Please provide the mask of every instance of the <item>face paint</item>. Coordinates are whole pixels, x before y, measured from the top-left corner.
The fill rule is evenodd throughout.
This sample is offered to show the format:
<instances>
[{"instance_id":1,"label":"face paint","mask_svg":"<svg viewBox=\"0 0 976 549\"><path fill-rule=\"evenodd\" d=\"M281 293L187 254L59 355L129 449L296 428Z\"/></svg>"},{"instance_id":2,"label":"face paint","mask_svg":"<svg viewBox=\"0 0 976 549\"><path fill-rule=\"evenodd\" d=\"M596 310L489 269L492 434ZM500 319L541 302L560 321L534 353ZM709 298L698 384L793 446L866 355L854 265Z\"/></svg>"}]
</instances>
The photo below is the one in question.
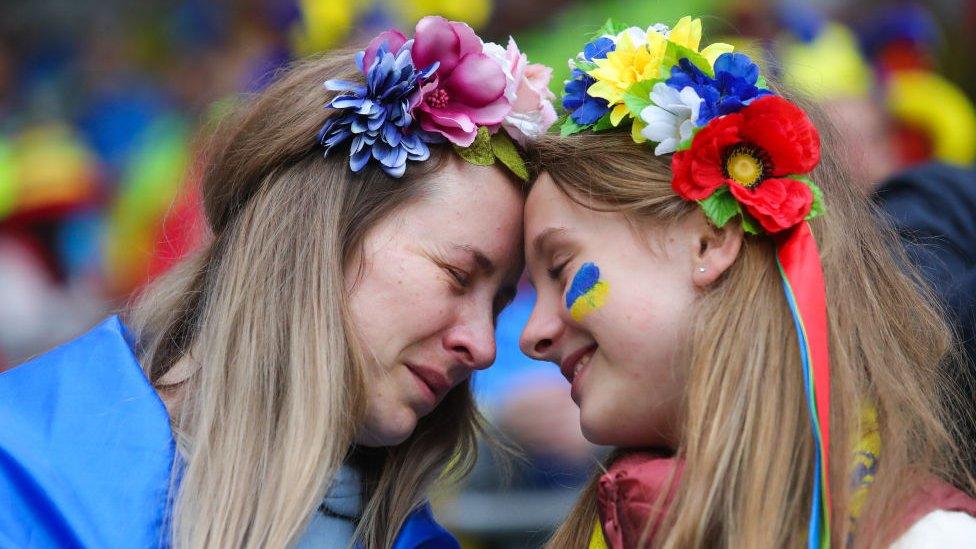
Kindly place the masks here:
<instances>
[{"instance_id":1,"label":"face paint","mask_svg":"<svg viewBox=\"0 0 976 549\"><path fill-rule=\"evenodd\" d=\"M577 272L573 279L569 290L566 296L566 304L574 321L580 321L588 314L603 306L609 289L608 284L600 279L600 270L594 263L585 263Z\"/></svg>"}]
</instances>

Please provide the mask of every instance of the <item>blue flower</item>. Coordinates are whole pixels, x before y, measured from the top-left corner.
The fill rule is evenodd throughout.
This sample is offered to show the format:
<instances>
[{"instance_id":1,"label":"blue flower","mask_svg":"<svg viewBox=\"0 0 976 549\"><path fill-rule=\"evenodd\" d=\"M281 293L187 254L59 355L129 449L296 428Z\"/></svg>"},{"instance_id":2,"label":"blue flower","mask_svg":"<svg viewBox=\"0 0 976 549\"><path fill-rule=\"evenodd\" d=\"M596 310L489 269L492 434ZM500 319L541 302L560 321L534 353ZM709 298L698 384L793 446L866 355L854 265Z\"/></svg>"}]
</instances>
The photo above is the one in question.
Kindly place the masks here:
<instances>
[{"instance_id":1,"label":"blue flower","mask_svg":"<svg viewBox=\"0 0 976 549\"><path fill-rule=\"evenodd\" d=\"M437 62L419 72L414 66L411 56L412 40L407 42L395 53L388 52L385 45L379 47L371 67L363 67L364 51L357 54L356 61L359 68L366 76L366 85L333 79L324 83L327 90L342 92L325 106L344 112L330 117L317 136L327 155L332 149L350 139L350 168L355 172L362 170L371 159L375 159L386 173L393 177L403 176L407 160L422 161L429 157L428 142L437 141L436 137L425 132L415 125L411 111L421 99L421 88L432 77L438 66Z\"/></svg>"},{"instance_id":2,"label":"blue flower","mask_svg":"<svg viewBox=\"0 0 976 549\"><path fill-rule=\"evenodd\" d=\"M758 68L747 55L739 53L726 53L718 57L714 65L715 77L710 77L686 58L681 59L678 65L671 68L671 77L666 81L667 85L680 91L687 86L692 87L703 100L696 125L703 126L716 117L737 112L757 98L771 94L770 90L761 89L756 86L760 73Z\"/></svg>"},{"instance_id":3,"label":"blue flower","mask_svg":"<svg viewBox=\"0 0 976 549\"><path fill-rule=\"evenodd\" d=\"M589 125L595 123L609 111L609 104L605 99L592 97L587 94L587 89L597 81L585 72L577 68L573 68L570 80L566 80L562 102L563 108L570 113L572 120L580 125ZM602 36L586 44L581 55L583 60L591 62L595 59L605 58L607 54L615 49L615 44L612 39Z\"/></svg>"}]
</instances>

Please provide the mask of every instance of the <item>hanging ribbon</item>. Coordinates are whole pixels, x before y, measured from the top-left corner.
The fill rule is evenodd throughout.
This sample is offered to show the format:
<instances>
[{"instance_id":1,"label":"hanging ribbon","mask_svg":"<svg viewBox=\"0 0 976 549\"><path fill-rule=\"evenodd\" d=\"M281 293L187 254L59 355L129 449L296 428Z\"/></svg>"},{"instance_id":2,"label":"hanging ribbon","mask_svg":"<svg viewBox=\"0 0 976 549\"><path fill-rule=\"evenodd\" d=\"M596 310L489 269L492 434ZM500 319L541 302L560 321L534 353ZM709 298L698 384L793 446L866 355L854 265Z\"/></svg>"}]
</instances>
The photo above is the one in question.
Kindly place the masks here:
<instances>
[{"instance_id":1,"label":"hanging ribbon","mask_svg":"<svg viewBox=\"0 0 976 549\"><path fill-rule=\"evenodd\" d=\"M815 444L815 461L808 544L809 549L821 549L830 546L829 435L830 400L829 339L826 309L826 298L822 267L818 248L808 223L804 221L789 231L778 243L777 260L787 300L797 331L804 381Z\"/></svg>"}]
</instances>

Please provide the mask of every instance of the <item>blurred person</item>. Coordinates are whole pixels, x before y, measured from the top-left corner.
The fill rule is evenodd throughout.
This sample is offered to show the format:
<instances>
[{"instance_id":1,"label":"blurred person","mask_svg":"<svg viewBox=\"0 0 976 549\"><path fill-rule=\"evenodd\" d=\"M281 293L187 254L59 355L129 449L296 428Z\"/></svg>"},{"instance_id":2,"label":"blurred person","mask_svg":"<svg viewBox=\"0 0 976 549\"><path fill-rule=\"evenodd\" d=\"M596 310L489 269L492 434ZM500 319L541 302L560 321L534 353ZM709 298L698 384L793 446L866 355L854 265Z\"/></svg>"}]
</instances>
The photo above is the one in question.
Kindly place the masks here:
<instances>
[{"instance_id":1,"label":"blurred person","mask_svg":"<svg viewBox=\"0 0 976 549\"><path fill-rule=\"evenodd\" d=\"M467 25L426 16L411 40L397 31L383 32L357 55L333 54L298 64L221 124L213 139L200 189L211 237L199 251L149 286L122 315L111 317L81 337L0 375L0 490L9 504L0 507L0 545L331 547L457 547L455 540L435 522L425 501L427 489L438 476L464 473L474 459L476 435L484 429L467 384L472 371L488 367L495 357L494 320L513 295L522 266L521 223L527 169L516 143L545 132L555 118L548 90L549 68L529 63L512 40L507 47L484 43Z\"/></svg>"},{"instance_id":2,"label":"blurred person","mask_svg":"<svg viewBox=\"0 0 976 549\"><path fill-rule=\"evenodd\" d=\"M596 99L608 121L581 121L574 110L562 136L538 139L533 154L541 171L524 206L527 269L539 295L521 341L524 353L558 364L581 411L581 428L589 441L618 447L604 474L595 476L549 545L553 547L688 547L971 546L976 540L976 488L951 437L950 411L939 399L951 387L937 368L950 349L951 334L934 304L898 266L903 262L892 232L876 225L866 195L851 183L829 133L822 136L805 111L767 84L753 60L720 44L700 49L701 23L686 17L673 26L608 27L573 62L590 68L591 85L566 84L564 106ZM646 103L627 95L644 84L651 90Z\"/></svg>"}]
</instances>

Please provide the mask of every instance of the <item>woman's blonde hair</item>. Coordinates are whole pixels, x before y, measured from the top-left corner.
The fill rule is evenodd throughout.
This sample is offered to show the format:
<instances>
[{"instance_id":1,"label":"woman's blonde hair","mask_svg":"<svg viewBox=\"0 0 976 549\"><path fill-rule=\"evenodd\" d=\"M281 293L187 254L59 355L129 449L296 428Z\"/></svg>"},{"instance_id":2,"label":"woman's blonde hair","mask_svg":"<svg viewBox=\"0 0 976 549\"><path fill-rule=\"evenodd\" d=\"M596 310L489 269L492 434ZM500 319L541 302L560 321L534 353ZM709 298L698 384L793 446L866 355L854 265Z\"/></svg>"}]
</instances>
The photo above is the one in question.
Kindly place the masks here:
<instances>
[{"instance_id":1,"label":"woman's blonde hair","mask_svg":"<svg viewBox=\"0 0 976 549\"><path fill-rule=\"evenodd\" d=\"M844 174L837 157L825 149L823 163L811 176L823 189L828 214L810 222L820 248L827 292L831 357L830 472L833 544L867 546L889 544L902 503L931 475L972 486L955 450L943 391L950 391L942 365L951 344L951 333L923 286L903 269L908 263L892 231L881 224L867 199ZM689 369L681 414L683 439L675 453L686 463L674 499L653 538L649 524L642 537L646 544L664 547L795 547L805 544L814 464L811 427L805 401L798 345L775 260L775 247L770 237L746 237L738 258L721 279L700 296L692 328ZM697 206L678 197L671 187L670 156L656 157L648 146L635 144L626 130L598 134L584 133L566 138L546 137L535 143L532 155L538 170L547 172L562 191L584 206L622 212L638 221L666 224L697 213ZM877 473L856 522L851 520L855 447L862 429L862 405L876 406L882 448ZM575 508L548 544L555 548L586 547L597 519L596 481L588 484Z\"/></svg>"},{"instance_id":2,"label":"woman's blonde hair","mask_svg":"<svg viewBox=\"0 0 976 549\"><path fill-rule=\"evenodd\" d=\"M333 112L323 107L330 98L321 86L326 79L363 80L349 52L299 63L216 127L207 152L201 192L211 238L204 248L146 289L125 317L137 334L139 357L151 382L167 399L181 457L171 491L172 542L179 547L282 547L296 542L320 504L335 472L349 458L365 468L366 503L356 536L368 548L389 547L408 514L420 504L430 483L447 469L461 475L473 465L482 419L475 409L467 382L452 390L434 412L420 420L411 438L396 447L350 452L364 415L364 359L349 322L344 267L356 258L368 230L401 205L427 191L426 178L450 159L449 149L433 146L430 160L412 165L401 179L393 180L371 165L358 174L351 173L345 153L324 158L315 134Z\"/></svg>"}]
</instances>

